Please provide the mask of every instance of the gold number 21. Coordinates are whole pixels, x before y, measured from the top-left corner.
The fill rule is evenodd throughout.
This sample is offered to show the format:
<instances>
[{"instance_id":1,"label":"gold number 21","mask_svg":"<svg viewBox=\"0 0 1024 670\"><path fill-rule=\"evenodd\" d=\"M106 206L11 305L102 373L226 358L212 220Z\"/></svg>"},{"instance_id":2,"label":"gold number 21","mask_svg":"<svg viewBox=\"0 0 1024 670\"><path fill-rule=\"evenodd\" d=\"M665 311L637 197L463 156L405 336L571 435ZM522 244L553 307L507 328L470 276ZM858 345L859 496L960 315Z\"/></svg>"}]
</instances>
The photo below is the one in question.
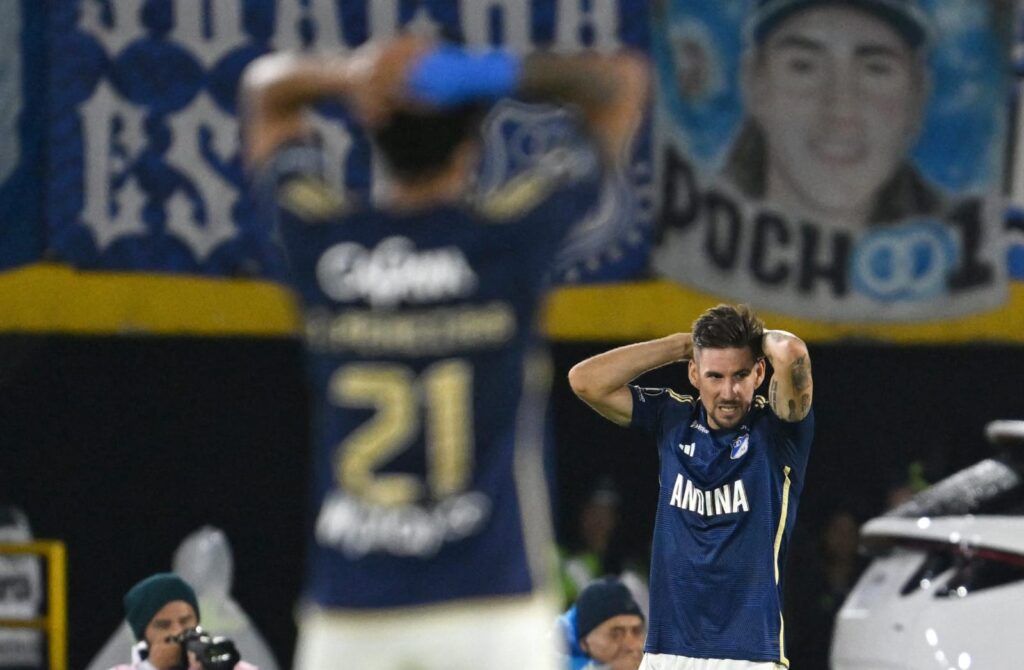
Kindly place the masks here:
<instances>
[{"instance_id":1,"label":"gold number 21","mask_svg":"<svg viewBox=\"0 0 1024 670\"><path fill-rule=\"evenodd\" d=\"M335 471L338 482L348 492L372 503L384 505L408 504L420 500L426 487L434 497L440 498L465 490L469 485L473 467L472 385L472 367L466 360L450 359L432 364L418 376L405 365L385 363L355 363L338 368L328 384L332 402L343 407L375 409L375 414L347 437L338 448L335 459ZM377 473L378 468L408 448L426 424L427 464L426 483L415 475L404 473Z\"/></svg>"}]
</instances>

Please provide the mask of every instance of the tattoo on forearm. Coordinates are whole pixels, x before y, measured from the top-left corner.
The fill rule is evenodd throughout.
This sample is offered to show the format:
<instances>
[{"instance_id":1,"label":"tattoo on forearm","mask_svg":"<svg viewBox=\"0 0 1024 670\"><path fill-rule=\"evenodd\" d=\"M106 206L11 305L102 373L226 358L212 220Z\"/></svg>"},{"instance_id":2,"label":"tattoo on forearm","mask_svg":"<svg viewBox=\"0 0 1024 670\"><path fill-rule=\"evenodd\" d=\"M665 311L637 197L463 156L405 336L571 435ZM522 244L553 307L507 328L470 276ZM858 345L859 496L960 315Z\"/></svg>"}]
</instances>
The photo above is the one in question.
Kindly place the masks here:
<instances>
[{"instance_id":1,"label":"tattoo on forearm","mask_svg":"<svg viewBox=\"0 0 1024 670\"><path fill-rule=\"evenodd\" d=\"M805 390L810 386L811 380L811 371L809 362L805 356L801 356L793 362L791 369L791 380L795 391L800 392Z\"/></svg>"},{"instance_id":2,"label":"tattoo on forearm","mask_svg":"<svg viewBox=\"0 0 1024 670\"><path fill-rule=\"evenodd\" d=\"M806 393L801 396L801 414L805 416L809 408L811 400L811 395Z\"/></svg>"},{"instance_id":3,"label":"tattoo on forearm","mask_svg":"<svg viewBox=\"0 0 1024 670\"><path fill-rule=\"evenodd\" d=\"M769 404L772 408L778 414L777 396L778 392L778 380L773 378L769 385Z\"/></svg>"}]
</instances>

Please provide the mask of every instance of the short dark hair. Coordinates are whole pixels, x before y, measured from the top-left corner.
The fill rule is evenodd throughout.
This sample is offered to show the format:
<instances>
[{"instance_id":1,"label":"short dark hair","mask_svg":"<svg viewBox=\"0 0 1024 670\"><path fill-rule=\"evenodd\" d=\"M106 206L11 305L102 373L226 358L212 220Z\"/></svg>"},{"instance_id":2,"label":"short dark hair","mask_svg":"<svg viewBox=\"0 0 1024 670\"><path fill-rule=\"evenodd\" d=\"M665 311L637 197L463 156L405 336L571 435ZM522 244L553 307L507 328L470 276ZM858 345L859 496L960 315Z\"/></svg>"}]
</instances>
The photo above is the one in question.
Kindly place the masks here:
<instances>
[{"instance_id":1,"label":"short dark hair","mask_svg":"<svg viewBox=\"0 0 1024 670\"><path fill-rule=\"evenodd\" d=\"M389 168L396 178L402 181L414 181L429 177L441 171L449 162L458 146L478 136L480 125L489 108L484 104L469 104L442 112L397 112L383 125L372 132L374 142L381 152Z\"/></svg>"},{"instance_id":2,"label":"short dark hair","mask_svg":"<svg viewBox=\"0 0 1024 670\"><path fill-rule=\"evenodd\" d=\"M749 306L744 304L735 306L724 304L720 304L715 307L708 309L695 320L692 327L693 346L698 349L709 348L749 348L757 360L763 356L761 342L764 332L764 325Z\"/></svg>"}]
</instances>

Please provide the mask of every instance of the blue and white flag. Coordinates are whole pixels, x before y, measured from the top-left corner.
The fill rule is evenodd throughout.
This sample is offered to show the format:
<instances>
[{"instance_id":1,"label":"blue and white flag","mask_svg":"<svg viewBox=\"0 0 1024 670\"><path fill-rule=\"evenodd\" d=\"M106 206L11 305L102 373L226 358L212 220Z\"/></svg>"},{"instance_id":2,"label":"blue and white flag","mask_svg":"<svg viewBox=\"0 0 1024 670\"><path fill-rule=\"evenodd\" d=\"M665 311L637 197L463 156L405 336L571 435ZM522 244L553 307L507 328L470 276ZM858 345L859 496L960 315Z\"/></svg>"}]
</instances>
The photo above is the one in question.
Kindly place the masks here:
<instances>
[{"instance_id":1,"label":"blue and white flag","mask_svg":"<svg viewBox=\"0 0 1024 670\"><path fill-rule=\"evenodd\" d=\"M950 317L993 308L1006 301L1008 276L1003 194L1007 139L1009 3L951 0L671 0L658 4L651 37L657 82L655 153L661 202L660 241L652 256L655 270L687 286L755 304L761 309L827 321L905 321Z\"/></svg>"}]
</instances>

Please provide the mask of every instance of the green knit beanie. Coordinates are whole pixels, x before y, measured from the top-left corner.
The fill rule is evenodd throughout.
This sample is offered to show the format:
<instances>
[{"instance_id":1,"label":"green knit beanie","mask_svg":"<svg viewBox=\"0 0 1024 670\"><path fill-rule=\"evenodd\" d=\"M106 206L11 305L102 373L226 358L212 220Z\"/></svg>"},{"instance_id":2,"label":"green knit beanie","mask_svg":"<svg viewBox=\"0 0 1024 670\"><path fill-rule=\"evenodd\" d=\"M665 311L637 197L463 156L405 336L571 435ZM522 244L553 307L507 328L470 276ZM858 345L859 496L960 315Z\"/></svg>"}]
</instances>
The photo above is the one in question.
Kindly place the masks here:
<instances>
[{"instance_id":1,"label":"green knit beanie","mask_svg":"<svg viewBox=\"0 0 1024 670\"><path fill-rule=\"evenodd\" d=\"M138 641L143 640L146 628L154 616L168 603L176 601L183 601L191 605L198 620L199 608L194 589L174 573L158 573L140 581L131 588L124 597L125 618Z\"/></svg>"}]
</instances>

